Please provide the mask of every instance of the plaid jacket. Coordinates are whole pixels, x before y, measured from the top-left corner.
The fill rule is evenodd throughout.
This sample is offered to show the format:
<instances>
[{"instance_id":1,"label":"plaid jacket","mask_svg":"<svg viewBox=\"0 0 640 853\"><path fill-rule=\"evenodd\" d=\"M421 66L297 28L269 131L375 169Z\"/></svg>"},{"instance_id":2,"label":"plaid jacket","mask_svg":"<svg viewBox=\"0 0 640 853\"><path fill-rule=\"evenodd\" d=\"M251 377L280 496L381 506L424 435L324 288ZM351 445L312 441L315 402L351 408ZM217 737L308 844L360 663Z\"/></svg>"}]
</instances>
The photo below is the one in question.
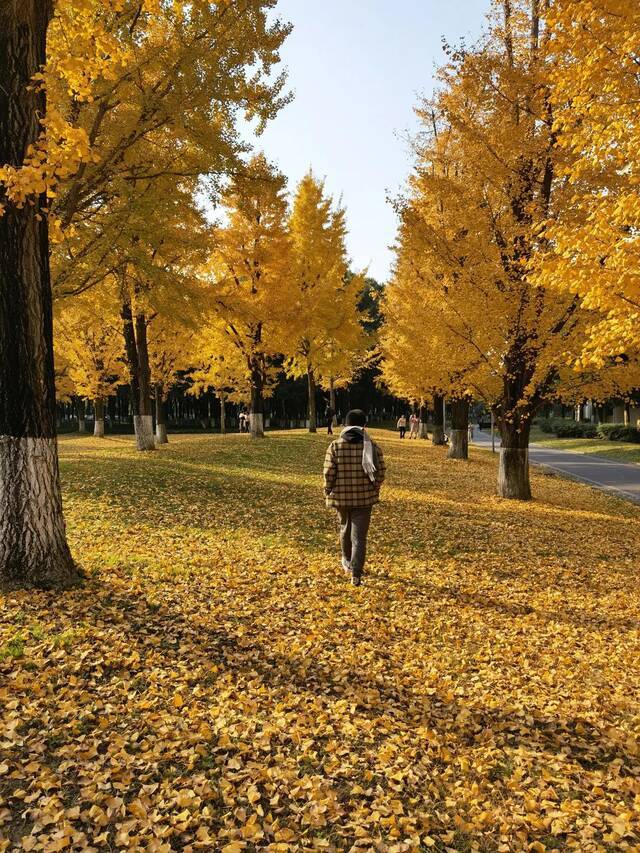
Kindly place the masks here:
<instances>
[{"instance_id":1,"label":"plaid jacket","mask_svg":"<svg viewBox=\"0 0 640 853\"><path fill-rule=\"evenodd\" d=\"M376 470L375 482L371 481L362 468L363 442L351 442L341 437L329 444L326 454L324 465L324 488L327 506L338 508L372 506L379 501L379 491L385 477L385 463L381 448L373 441Z\"/></svg>"}]
</instances>

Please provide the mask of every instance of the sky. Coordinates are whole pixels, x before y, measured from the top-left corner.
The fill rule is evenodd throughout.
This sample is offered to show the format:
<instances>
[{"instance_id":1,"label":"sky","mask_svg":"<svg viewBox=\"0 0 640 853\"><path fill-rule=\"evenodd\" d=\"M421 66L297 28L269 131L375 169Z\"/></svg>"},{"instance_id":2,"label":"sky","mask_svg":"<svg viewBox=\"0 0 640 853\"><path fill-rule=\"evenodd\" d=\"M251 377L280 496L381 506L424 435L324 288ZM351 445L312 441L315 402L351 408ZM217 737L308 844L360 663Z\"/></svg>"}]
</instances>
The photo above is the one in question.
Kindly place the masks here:
<instances>
[{"instance_id":1,"label":"sky","mask_svg":"<svg viewBox=\"0 0 640 853\"><path fill-rule=\"evenodd\" d=\"M413 111L420 95L432 92L434 69L443 62L442 38L456 45L462 37L473 42L483 25L491 0L279 0L277 16L293 23L294 29L280 52L289 73L289 86L296 95L254 143L288 176L291 190L309 168L326 181L326 189L346 206L349 229L348 248L354 270L368 269L370 275L385 282L393 256L389 248L395 238L396 216L386 198L398 195L412 166L407 136L418 128Z\"/></svg>"}]
</instances>

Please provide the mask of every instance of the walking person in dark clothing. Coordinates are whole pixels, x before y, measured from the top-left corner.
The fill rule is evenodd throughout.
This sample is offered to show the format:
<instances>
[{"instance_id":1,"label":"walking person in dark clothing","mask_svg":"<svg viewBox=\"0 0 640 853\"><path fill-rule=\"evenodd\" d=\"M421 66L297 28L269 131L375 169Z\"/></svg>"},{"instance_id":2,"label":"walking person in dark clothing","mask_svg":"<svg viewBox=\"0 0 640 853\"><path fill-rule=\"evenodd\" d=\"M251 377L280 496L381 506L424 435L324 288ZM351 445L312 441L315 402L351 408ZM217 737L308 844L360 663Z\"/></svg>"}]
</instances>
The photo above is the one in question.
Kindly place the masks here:
<instances>
[{"instance_id":1,"label":"walking person in dark clothing","mask_svg":"<svg viewBox=\"0 0 640 853\"><path fill-rule=\"evenodd\" d=\"M407 417L402 413L397 422L397 427L401 439L404 439L407 427Z\"/></svg>"},{"instance_id":2,"label":"walking person in dark clothing","mask_svg":"<svg viewBox=\"0 0 640 853\"><path fill-rule=\"evenodd\" d=\"M333 421L335 416L335 412L330 403L328 403L325 410L325 416L327 424L327 434L333 435Z\"/></svg>"},{"instance_id":3,"label":"walking person in dark clothing","mask_svg":"<svg viewBox=\"0 0 640 853\"><path fill-rule=\"evenodd\" d=\"M380 489L385 477L385 463L381 448L371 440L365 429L367 415L361 410L352 410L346 414L345 426L338 439L334 440L327 449L324 466L324 488L327 506L335 508L339 516L342 566L350 575L353 586L360 586L365 561L367 537L373 506L378 503Z\"/></svg>"}]
</instances>

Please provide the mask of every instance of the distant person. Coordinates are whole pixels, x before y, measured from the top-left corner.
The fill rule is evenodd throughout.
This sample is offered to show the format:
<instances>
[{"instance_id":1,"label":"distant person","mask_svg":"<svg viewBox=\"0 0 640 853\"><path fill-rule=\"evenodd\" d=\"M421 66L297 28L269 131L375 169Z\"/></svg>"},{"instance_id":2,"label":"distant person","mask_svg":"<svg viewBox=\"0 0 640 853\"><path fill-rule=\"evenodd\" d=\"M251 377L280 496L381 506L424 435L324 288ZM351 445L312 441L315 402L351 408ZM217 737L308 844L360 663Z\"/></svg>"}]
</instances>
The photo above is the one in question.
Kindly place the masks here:
<instances>
[{"instance_id":1,"label":"distant person","mask_svg":"<svg viewBox=\"0 0 640 853\"><path fill-rule=\"evenodd\" d=\"M403 413L399 418L397 422L397 428L399 432L401 439L404 439L406 433L407 425L407 418Z\"/></svg>"},{"instance_id":2,"label":"distant person","mask_svg":"<svg viewBox=\"0 0 640 853\"><path fill-rule=\"evenodd\" d=\"M419 435L419 425L420 423L418 415L415 412L410 415L410 433L409 438L418 439Z\"/></svg>"},{"instance_id":3,"label":"distant person","mask_svg":"<svg viewBox=\"0 0 640 853\"><path fill-rule=\"evenodd\" d=\"M365 561L367 538L372 508L379 500L380 489L385 477L385 463L381 448L371 440L365 428L367 415L361 410L356 409L348 412L345 419L345 427L338 438L328 446L324 464L324 489L327 506L337 509L340 526L340 539L343 569L351 575L351 581L354 586L360 586Z\"/></svg>"},{"instance_id":4,"label":"distant person","mask_svg":"<svg viewBox=\"0 0 640 853\"><path fill-rule=\"evenodd\" d=\"M247 413L244 410L240 412L239 418L240 432L243 433L247 433L249 430L249 418Z\"/></svg>"},{"instance_id":5,"label":"distant person","mask_svg":"<svg viewBox=\"0 0 640 853\"><path fill-rule=\"evenodd\" d=\"M325 416L327 427L327 434L333 435L333 421L336 414L330 403L328 403L325 410Z\"/></svg>"}]
</instances>

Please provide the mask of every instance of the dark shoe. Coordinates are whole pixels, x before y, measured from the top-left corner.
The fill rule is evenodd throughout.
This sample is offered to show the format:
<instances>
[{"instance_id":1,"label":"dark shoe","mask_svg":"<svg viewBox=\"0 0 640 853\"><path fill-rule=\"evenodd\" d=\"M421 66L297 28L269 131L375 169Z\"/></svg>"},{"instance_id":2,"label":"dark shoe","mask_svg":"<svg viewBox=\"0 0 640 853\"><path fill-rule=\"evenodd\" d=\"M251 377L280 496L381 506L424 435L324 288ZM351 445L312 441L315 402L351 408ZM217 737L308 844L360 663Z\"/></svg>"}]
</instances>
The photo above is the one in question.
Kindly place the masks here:
<instances>
[{"instance_id":1,"label":"dark shoe","mask_svg":"<svg viewBox=\"0 0 640 853\"><path fill-rule=\"evenodd\" d=\"M352 585L357 587L361 585L361 576L352 574L351 581Z\"/></svg>"}]
</instances>

